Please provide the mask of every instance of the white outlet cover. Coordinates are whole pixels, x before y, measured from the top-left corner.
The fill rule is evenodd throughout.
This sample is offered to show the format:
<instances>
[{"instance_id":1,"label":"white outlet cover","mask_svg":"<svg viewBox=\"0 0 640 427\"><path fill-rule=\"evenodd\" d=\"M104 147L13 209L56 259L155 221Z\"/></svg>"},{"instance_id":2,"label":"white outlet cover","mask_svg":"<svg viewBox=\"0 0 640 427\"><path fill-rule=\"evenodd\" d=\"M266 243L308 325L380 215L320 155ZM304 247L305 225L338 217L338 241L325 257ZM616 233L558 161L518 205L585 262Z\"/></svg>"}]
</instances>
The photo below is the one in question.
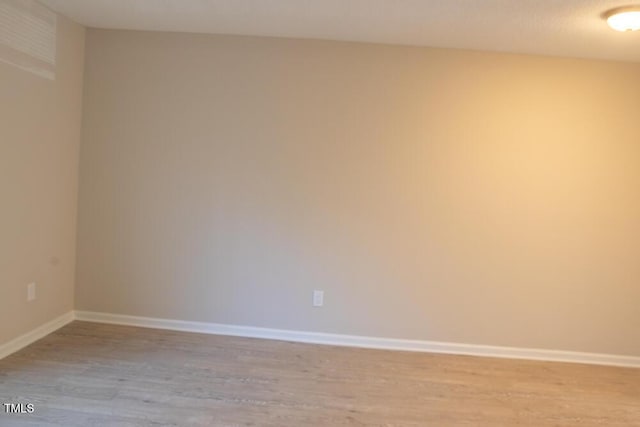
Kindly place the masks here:
<instances>
[{"instance_id":1,"label":"white outlet cover","mask_svg":"<svg viewBox=\"0 0 640 427\"><path fill-rule=\"evenodd\" d=\"M36 283L31 283L27 285L27 300L28 302L33 301L36 299Z\"/></svg>"},{"instance_id":2,"label":"white outlet cover","mask_svg":"<svg viewBox=\"0 0 640 427\"><path fill-rule=\"evenodd\" d=\"M324 291L318 290L314 290L313 295L313 306L315 307L319 307L323 306L324 300Z\"/></svg>"}]
</instances>

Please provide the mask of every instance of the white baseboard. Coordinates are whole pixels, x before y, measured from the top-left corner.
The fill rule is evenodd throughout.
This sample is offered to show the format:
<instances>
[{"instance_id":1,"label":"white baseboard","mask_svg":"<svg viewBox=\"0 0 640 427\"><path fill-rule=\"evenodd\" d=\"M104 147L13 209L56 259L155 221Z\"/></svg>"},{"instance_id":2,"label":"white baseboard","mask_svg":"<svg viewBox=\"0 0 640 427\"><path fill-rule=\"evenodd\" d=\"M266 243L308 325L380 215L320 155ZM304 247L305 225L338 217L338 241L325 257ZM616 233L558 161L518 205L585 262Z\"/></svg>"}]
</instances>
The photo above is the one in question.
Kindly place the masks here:
<instances>
[{"instance_id":1,"label":"white baseboard","mask_svg":"<svg viewBox=\"0 0 640 427\"><path fill-rule=\"evenodd\" d=\"M2 359L17 351L46 336L71 322L75 319L75 314L72 310L36 328L31 331L16 338L4 344L0 345L0 359Z\"/></svg>"},{"instance_id":2,"label":"white baseboard","mask_svg":"<svg viewBox=\"0 0 640 427\"><path fill-rule=\"evenodd\" d=\"M324 333L286 330L210 323L152 318L96 312L75 311L75 319L84 321L161 329L210 334L269 339L307 343L380 349L478 356L546 361L577 363L640 368L640 357L538 349L506 347L414 340L358 336Z\"/></svg>"},{"instance_id":3,"label":"white baseboard","mask_svg":"<svg viewBox=\"0 0 640 427\"><path fill-rule=\"evenodd\" d=\"M317 344L344 346L378 349L450 354L560 362L591 364L640 368L640 357L552 350L507 347L415 340L397 339L299 331L199 322L142 317L116 314L81 311L67 313L42 325L31 331L0 346L0 360L53 332L74 320L171 330L221 335L268 339Z\"/></svg>"}]
</instances>

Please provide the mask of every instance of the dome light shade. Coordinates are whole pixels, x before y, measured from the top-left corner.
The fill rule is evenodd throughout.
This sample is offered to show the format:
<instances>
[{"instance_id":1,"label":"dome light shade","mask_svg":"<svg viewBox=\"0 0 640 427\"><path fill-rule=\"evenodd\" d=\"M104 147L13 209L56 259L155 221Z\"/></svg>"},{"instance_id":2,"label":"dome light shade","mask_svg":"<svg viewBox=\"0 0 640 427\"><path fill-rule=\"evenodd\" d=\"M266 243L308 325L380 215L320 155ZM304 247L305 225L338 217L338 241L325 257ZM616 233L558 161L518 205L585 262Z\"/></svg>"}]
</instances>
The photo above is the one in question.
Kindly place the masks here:
<instances>
[{"instance_id":1,"label":"dome light shade","mask_svg":"<svg viewBox=\"0 0 640 427\"><path fill-rule=\"evenodd\" d=\"M615 9L608 12L605 14L609 26L615 30L623 32L626 31L635 31L640 30L640 6L636 7L627 7Z\"/></svg>"}]
</instances>

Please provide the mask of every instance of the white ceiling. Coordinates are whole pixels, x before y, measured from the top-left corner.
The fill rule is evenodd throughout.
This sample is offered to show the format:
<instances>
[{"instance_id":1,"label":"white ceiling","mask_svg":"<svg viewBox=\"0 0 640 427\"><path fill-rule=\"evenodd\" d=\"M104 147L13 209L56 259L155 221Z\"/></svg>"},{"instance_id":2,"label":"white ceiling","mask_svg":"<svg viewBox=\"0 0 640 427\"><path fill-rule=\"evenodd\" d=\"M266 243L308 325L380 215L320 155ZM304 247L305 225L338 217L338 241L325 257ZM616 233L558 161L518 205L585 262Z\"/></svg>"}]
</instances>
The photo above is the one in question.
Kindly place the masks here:
<instances>
[{"instance_id":1,"label":"white ceiling","mask_svg":"<svg viewBox=\"0 0 640 427\"><path fill-rule=\"evenodd\" d=\"M48 7L88 27L287 37L338 40L513 52L640 62L640 32L620 33L608 28L602 14L609 9L635 3L640 4L640 0L40 0Z\"/></svg>"}]
</instances>

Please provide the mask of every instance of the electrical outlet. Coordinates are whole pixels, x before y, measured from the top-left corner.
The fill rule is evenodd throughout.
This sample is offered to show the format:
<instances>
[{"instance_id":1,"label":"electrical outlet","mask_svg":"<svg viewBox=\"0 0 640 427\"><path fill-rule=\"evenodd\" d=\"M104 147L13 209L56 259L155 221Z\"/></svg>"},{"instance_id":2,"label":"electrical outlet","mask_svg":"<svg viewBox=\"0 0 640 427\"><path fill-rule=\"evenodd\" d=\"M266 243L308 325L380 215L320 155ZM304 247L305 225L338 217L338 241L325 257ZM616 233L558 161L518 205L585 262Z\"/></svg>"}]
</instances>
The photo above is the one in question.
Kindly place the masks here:
<instances>
[{"instance_id":1,"label":"electrical outlet","mask_svg":"<svg viewBox=\"0 0 640 427\"><path fill-rule=\"evenodd\" d=\"M27 301L30 302L35 300L36 298L36 283L29 283L27 286Z\"/></svg>"},{"instance_id":2,"label":"electrical outlet","mask_svg":"<svg viewBox=\"0 0 640 427\"><path fill-rule=\"evenodd\" d=\"M314 290L313 293L313 306L315 307L319 307L323 306L324 300L324 291L318 290Z\"/></svg>"}]
</instances>

